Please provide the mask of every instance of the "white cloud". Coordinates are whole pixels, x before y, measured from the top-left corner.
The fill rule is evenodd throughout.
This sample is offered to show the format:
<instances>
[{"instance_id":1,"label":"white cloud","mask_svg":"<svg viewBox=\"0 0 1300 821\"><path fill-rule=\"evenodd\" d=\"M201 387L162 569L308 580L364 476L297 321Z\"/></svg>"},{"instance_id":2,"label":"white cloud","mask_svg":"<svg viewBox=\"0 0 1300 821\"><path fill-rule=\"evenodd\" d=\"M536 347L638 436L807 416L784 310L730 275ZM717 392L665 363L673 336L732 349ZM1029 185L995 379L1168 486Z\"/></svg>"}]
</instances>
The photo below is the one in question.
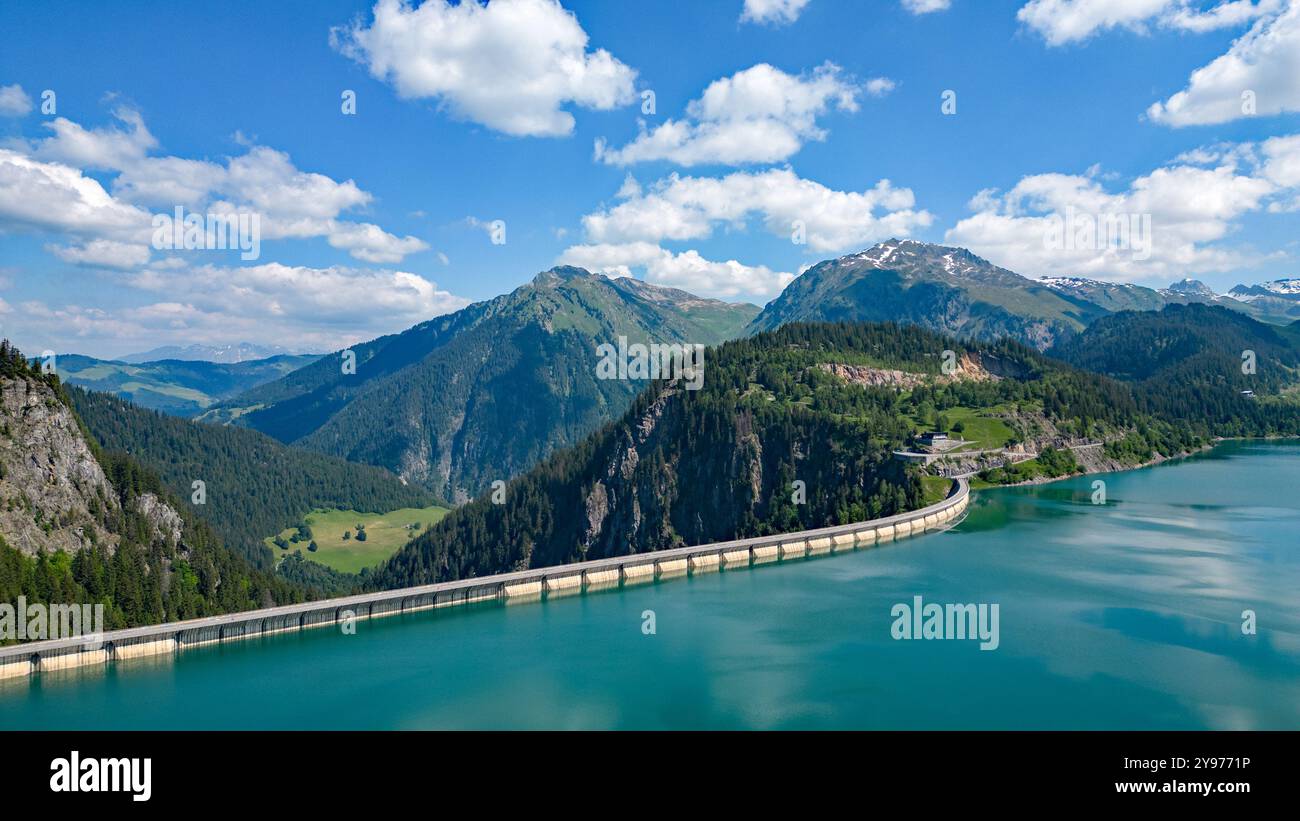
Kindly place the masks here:
<instances>
[{"instance_id":1,"label":"white cloud","mask_svg":"<svg viewBox=\"0 0 1300 821\"><path fill-rule=\"evenodd\" d=\"M617 193L618 203L583 217L587 242L569 247L559 261L603 272L627 275L642 271L648 281L707 295L729 298L739 296L772 297L794 279L794 274L732 260L712 261L693 248L678 252L662 247L664 242L702 240L712 237L718 228L743 232L751 219L757 219L769 233L787 240L801 234L809 249L821 253L864 247L888 236L907 235L931 223L931 214L915 210L912 191L895 188L886 180L862 192L840 192L801 178L788 168L754 172L736 172L722 178L670 176L644 188L629 175Z\"/></svg>"},{"instance_id":2,"label":"white cloud","mask_svg":"<svg viewBox=\"0 0 1300 821\"><path fill-rule=\"evenodd\" d=\"M63 117L42 125L54 132L54 136L38 142L31 153L38 159L54 161L81 168L104 170L119 170L143 158L147 152L157 146L157 141L147 129L139 112L121 106L112 113L124 127L109 127L98 129L87 129Z\"/></svg>"},{"instance_id":3,"label":"white cloud","mask_svg":"<svg viewBox=\"0 0 1300 821\"><path fill-rule=\"evenodd\" d=\"M148 263L150 256L149 247L139 244L127 243L104 239L95 239L78 246L51 246L46 249L64 261L83 266L124 270L130 270L138 268Z\"/></svg>"},{"instance_id":4,"label":"white cloud","mask_svg":"<svg viewBox=\"0 0 1300 821\"><path fill-rule=\"evenodd\" d=\"M0 148L0 227L8 225L90 238L106 238L147 243L150 220L148 212L113 197L96 181L74 168L58 163L39 161L15 151Z\"/></svg>"},{"instance_id":5,"label":"white cloud","mask_svg":"<svg viewBox=\"0 0 1300 821\"><path fill-rule=\"evenodd\" d=\"M950 0L902 0L902 4L905 10L915 15L919 15L946 10L950 8Z\"/></svg>"},{"instance_id":6,"label":"white cloud","mask_svg":"<svg viewBox=\"0 0 1300 821\"><path fill-rule=\"evenodd\" d=\"M177 270L145 269L129 280L135 287L168 295L170 300L184 303L201 311L278 321L286 320L306 324L351 324L359 328L394 329L466 306L467 301L437 288L436 284L414 273L380 269L359 269L337 266L321 268L271 263L234 267L204 265Z\"/></svg>"},{"instance_id":7,"label":"white cloud","mask_svg":"<svg viewBox=\"0 0 1300 821\"><path fill-rule=\"evenodd\" d=\"M707 260L693 249L676 254L652 242L633 242L620 244L590 244L571 246L561 256L557 263L573 265L608 274L633 276L635 271L644 271L646 280L656 284L680 288L696 294L725 298L744 296L772 297L777 294L794 279L794 274L774 271L764 265L750 266L734 260L719 262Z\"/></svg>"},{"instance_id":8,"label":"white cloud","mask_svg":"<svg viewBox=\"0 0 1300 821\"><path fill-rule=\"evenodd\" d=\"M1273 13L1282 7L1287 0L1227 0L1206 10L1189 3L1183 1L1165 17L1164 23L1170 27L1193 32L1201 32L1243 25L1259 17Z\"/></svg>"},{"instance_id":9,"label":"white cloud","mask_svg":"<svg viewBox=\"0 0 1300 821\"><path fill-rule=\"evenodd\" d=\"M1224 0L1207 9L1197 0L1031 0L1016 13L1018 20L1041 35L1049 45L1056 46L1084 40L1101 31L1118 28L1144 33L1152 23L1164 27L1197 32L1243 24L1254 18L1274 12L1284 0Z\"/></svg>"},{"instance_id":10,"label":"white cloud","mask_svg":"<svg viewBox=\"0 0 1300 821\"><path fill-rule=\"evenodd\" d=\"M1274 212L1293 211L1300 211L1300 134L1282 137L1275 137L1264 141L1259 148L1262 158L1261 174L1266 179L1283 190L1280 198L1270 204L1269 210Z\"/></svg>"},{"instance_id":11,"label":"white cloud","mask_svg":"<svg viewBox=\"0 0 1300 821\"><path fill-rule=\"evenodd\" d=\"M331 246L348 250L354 258L373 263L397 263L409 254L428 249L428 244L414 237L399 238L372 224L336 223L336 227L329 234L328 241Z\"/></svg>"},{"instance_id":12,"label":"white cloud","mask_svg":"<svg viewBox=\"0 0 1300 821\"><path fill-rule=\"evenodd\" d=\"M6 86L0 86L0 116L13 117L22 117L29 113L33 106L32 101L19 84L13 84Z\"/></svg>"},{"instance_id":13,"label":"white cloud","mask_svg":"<svg viewBox=\"0 0 1300 821\"><path fill-rule=\"evenodd\" d=\"M1186 88L1162 102L1154 103L1146 112L1150 120L1172 126L1217 124L1249 116L1243 95L1249 92L1254 99L1255 115L1273 115L1290 111L1300 111L1300 5L1293 4L1280 14L1259 19L1245 35L1234 41L1227 52L1191 74Z\"/></svg>"},{"instance_id":14,"label":"white cloud","mask_svg":"<svg viewBox=\"0 0 1300 821\"><path fill-rule=\"evenodd\" d=\"M790 24L796 20L810 0L744 0L740 21L778 26Z\"/></svg>"},{"instance_id":15,"label":"white cloud","mask_svg":"<svg viewBox=\"0 0 1300 821\"><path fill-rule=\"evenodd\" d=\"M263 239L306 238L320 237L357 259L372 263L395 263L430 246L413 236L398 237L373 224L342 220L342 213L370 205L374 197L351 180L339 182L326 175L299 170L287 154L264 146L250 145L244 154L219 162L148 154L157 144L138 112L121 107L113 113L123 126L89 129L63 118L46 125L56 133L47 139L11 142L18 150L0 149L0 228L7 222L37 229L69 233L81 239L102 239L119 245L64 247L54 253L64 260L89 265L104 259L106 267L120 267L126 259L148 260L151 209L170 214L176 206L200 213L257 213ZM109 194L97 180L85 176L79 167L116 172ZM138 247L128 253L121 243L136 242Z\"/></svg>"},{"instance_id":16,"label":"white cloud","mask_svg":"<svg viewBox=\"0 0 1300 821\"><path fill-rule=\"evenodd\" d=\"M843 77L840 68L828 62L812 72L797 76L763 63L710 83L700 98L688 103L686 120L669 120L650 131L643 130L635 140L620 149L609 149L603 139L596 140L595 157L606 164L621 165L664 159L684 166L711 163L731 165L778 162L790 158L808 140L824 140L826 133L815 121L831 107L843 111L856 111L859 88Z\"/></svg>"},{"instance_id":17,"label":"white cloud","mask_svg":"<svg viewBox=\"0 0 1300 821\"><path fill-rule=\"evenodd\" d=\"M1246 263L1250 254L1218 243L1232 233L1240 217L1263 208L1280 190L1265 176L1240 170L1237 160L1246 154L1234 151L1232 160L1207 168L1185 163L1166 166L1133 180L1125 190L1109 192L1094 175L1041 174L1024 177L1004 195L983 191L970 202L975 214L961 221L946 233L945 241L963 246L1008 268L1028 274L1078 275L1124 281L1182 276L1191 273L1228 270ZM1076 226L1083 219L1123 218L1141 231L1141 220L1149 217L1149 249L1082 242L1065 245L1048 241L1054 229L1068 224L1073 212ZM1228 156L1220 151L1205 151L1202 160Z\"/></svg>"},{"instance_id":18,"label":"white cloud","mask_svg":"<svg viewBox=\"0 0 1300 821\"><path fill-rule=\"evenodd\" d=\"M572 133L575 120L563 105L605 110L633 101L635 72L603 49L588 52L588 36L575 17L555 0L495 0L485 6L474 0L464 0L456 6L442 0L427 0L416 8L398 0L378 0L369 27L359 22L332 30L331 43L340 52L366 66L373 77L391 83L403 99L436 98L456 116L514 136L563 136Z\"/></svg>"},{"instance_id":19,"label":"white cloud","mask_svg":"<svg viewBox=\"0 0 1300 821\"><path fill-rule=\"evenodd\" d=\"M147 268L128 280L134 287L160 295L160 301L109 311L68 306L49 310L50 319L64 325L53 332L59 341L78 336L87 343L102 337L115 349L174 343L222 344L245 340L300 349L332 349L404 329L415 323L462 308L469 303L414 273L381 269L316 268L268 263L244 267L202 266L177 269Z\"/></svg>"},{"instance_id":20,"label":"white cloud","mask_svg":"<svg viewBox=\"0 0 1300 821\"><path fill-rule=\"evenodd\" d=\"M906 236L930 224L933 218L925 210L914 210L915 202L911 189L893 187L887 179L862 192L838 191L799 177L789 168L752 173L737 172L721 178L668 176L645 190L624 183L620 203L585 216L582 220L588 239L597 243L658 242L666 240L694 240L708 238L719 224L741 229L750 217L758 217L770 234L790 238L796 229L796 221L804 226L808 248L818 252L835 251L864 246L889 236Z\"/></svg>"},{"instance_id":21,"label":"white cloud","mask_svg":"<svg viewBox=\"0 0 1300 821\"><path fill-rule=\"evenodd\" d=\"M73 301L60 306L38 301L24 302L6 318L6 334L35 349L51 348L62 352L83 351L98 356L119 355L135 349L166 344L226 344L243 341L302 349L333 350L382 335L401 331L418 322L465 307L469 301L437 287L435 283L413 273L386 269L316 268L270 263L239 267L212 266L181 267L152 265L125 280L147 298L142 304L107 309L83 306Z\"/></svg>"},{"instance_id":22,"label":"white cloud","mask_svg":"<svg viewBox=\"0 0 1300 821\"><path fill-rule=\"evenodd\" d=\"M896 88L896 82L887 77L878 77L869 79L864 88L868 94L874 97L884 97Z\"/></svg>"}]
</instances>

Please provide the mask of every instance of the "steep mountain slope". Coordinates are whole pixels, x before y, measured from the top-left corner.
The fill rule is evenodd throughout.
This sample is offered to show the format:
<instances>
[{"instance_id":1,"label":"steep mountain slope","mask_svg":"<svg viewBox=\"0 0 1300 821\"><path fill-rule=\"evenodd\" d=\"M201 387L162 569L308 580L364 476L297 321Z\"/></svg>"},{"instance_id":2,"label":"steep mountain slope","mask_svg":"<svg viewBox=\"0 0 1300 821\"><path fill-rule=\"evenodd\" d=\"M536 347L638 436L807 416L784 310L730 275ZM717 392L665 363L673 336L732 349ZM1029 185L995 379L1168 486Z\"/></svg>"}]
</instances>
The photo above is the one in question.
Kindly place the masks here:
<instances>
[{"instance_id":1,"label":"steep mountain slope","mask_svg":"<svg viewBox=\"0 0 1300 821\"><path fill-rule=\"evenodd\" d=\"M230 364L174 359L133 363L104 360L78 355L62 355L57 358L57 368L64 382L92 390L113 393L141 406L180 416L192 416L205 410L220 400L236 396L254 387L279 378L315 361L319 357L278 355L267 359L244 361Z\"/></svg>"},{"instance_id":2,"label":"steep mountain slope","mask_svg":"<svg viewBox=\"0 0 1300 821\"><path fill-rule=\"evenodd\" d=\"M39 373L5 342L0 344L0 601L13 602L20 595L38 603L104 603L107 628L175 620L304 600L304 591L253 567L223 546L214 533L180 506L156 477L125 456L106 454L87 438L56 377Z\"/></svg>"},{"instance_id":3,"label":"steep mountain slope","mask_svg":"<svg viewBox=\"0 0 1300 821\"><path fill-rule=\"evenodd\" d=\"M1163 292L1134 284L1107 282L1078 277L1040 277L1039 282L1057 291L1092 303L1111 312L1127 310L1159 310L1172 301L1186 301L1182 300L1172 300Z\"/></svg>"},{"instance_id":4,"label":"steep mountain slope","mask_svg":"<svg viewBox=\"0 0 1300 821\"><path fill-rule=\"evenodd\" d=\"M502 504L494 504L490 494L456 510L410 544L367 580L372 586L393 587L855 521L917 507L924 496L918 468L891 456L924 424L964 408L999 410L1026 440L1049 428L1064 437L1095 437L1117 442L1132 434L1150 449L1176 454L1204 441L1140 413L1127 386L1050 361L1018 343L961 343L912 326L884 324L791 325L708 351L703 389L689 392L672 382L656 382L616 421L509 483ZM942 353L951 348L963 365L955 375L941 373ZM802 481L806 499L797 503L795 480ZM899 378L865 379L867 372Z\"/></svg>"},{"instance_id":5,"label":"steep mountain slope","mask_svg":"<svg viewBox=\"0 0 1300 821\"><path fill-rule=\"evenodd\" d=\"M797 321L896 321L966 338L990 339L1009 337L1041 349L1076 332L1106 311L1093 303L998 267L964 249L896 239L882 243L864 252L818 263L793 281L747 328L752 334Z\"/></svg>"},{"instance_id":6,"label":"steep mountain slope","mask_svg":"<svg viewBox=\"0 0 1300 821\"><path fill-rule=\"evenodd\" d=\"M732 305L627 279L611 279L576 268L561 267L545 272L514 292L351 349L356 358L356 373L344 373L342 351L214 409L203 418L235 422L313 450L390 469L407 480L433 489L442 499L464 501L494 481L510 477L622 412L643 383L597 378L598 344L626 336L630 341L711 344L737 334L759 309L752 305Z\"/></svg>"},{"instance_id":7,"label":"steep mountain slope","mask_svg":"<svg viewBox=\"0 0 1300 821\"><path fill-rule=\"evenodd\" d=\"M1289 278L1248 286L1239 284L1229 291L1228 296L1250 306L1263 314L1262 318L1267 321L1292 322L1300 319L1300 279Z\"/></svg>"},{"instance_id":8,"label":"steep mountain slope","mask_svg":"<svg viewBox=\"0 0 1300 821\"><path fill-rule=\"evenodd\" d=\"M1122 312L1098 320L1083 333L1054 347L1049 354L1075 366L1135 383L1138 403L1150 412L1184 417L1195 425L1211 425L1216 435L1277 433L1290 430L1295 418L1295 407L1279 398L1295 395L1300 388L1300 333L1296 326L1280 327L1262 323L1224 307L1194 303L1170 305L1158 312ZM1247 365L1246 353L1253 355L1253 373Z\"/></svg>"},{"instance_id":9,"label":"steep mountain slope","mask_svg":"<svg viewBox=\"0 0 1300 821\"><path fill-rule=\"evenodd\" d=\"M406 507L423 507L433 502L427 490L405 485L388 471L286 446L260 433L236 427L203 424L142 409L112 395L89 392L74 387L66 389L71 403L94 439L108 452L124 453L159 475L171 493L190 501L195 480L205 482L205 504L190 506L196 515L208 521L230 547L238 551L258 567L270 568L274 558L262 540L300 522L304 515L316 508L336 508L379 513Z\"/></svg>"}]
</instances>

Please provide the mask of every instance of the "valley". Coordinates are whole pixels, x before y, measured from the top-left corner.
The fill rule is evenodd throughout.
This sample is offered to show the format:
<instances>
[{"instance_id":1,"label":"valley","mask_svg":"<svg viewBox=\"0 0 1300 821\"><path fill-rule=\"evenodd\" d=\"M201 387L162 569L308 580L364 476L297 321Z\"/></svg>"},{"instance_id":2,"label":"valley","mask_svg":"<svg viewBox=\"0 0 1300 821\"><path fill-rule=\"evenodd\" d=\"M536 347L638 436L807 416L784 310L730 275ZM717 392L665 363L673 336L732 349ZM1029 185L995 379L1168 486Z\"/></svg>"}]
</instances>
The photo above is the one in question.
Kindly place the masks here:
<instances>
[{"instance_id":1,"label":"valley","mask_svg":"<svg viewBox=\"0 0 1300 821\"><path fill-rule=\"evenodd\" d=\"M1200 450L1222 437L1294 435L1300 431L1300 333L1215 303L1165 301L1158 310L1109 310L1125 303L1116 289L1090 294L1078 283L1035 283L959 249L892 240L868 251L815 266L763 310L571 268L548 270L509 294L347 350L357 357L355 375L339 367L344 351L305 361L113 363L59 357L86 389L46 377L75 417L78 434L63 433L55 452L73 454L78 436L86 441L80 463L131 459L166 493L252 572L270 574L295 600L375 591L869 520L914 510L940 497L952 476L968 477L976 489L1134 467ZM30 487L6 494L0 528L23 557L68 569L96 543L111 557L117 531L75 525L94 509ZM187 420L93 388L125 393L128 366L168 380L245 368L247 374L289 369ZM705 345L703 380L599 378L602 344L620 340ZM868 320L884 303L926 297L885 323ZM926 312L939 294L948 307L937 322ZM1242 351L1250 351L1254 370L1242 370ZM10 456L14 478L27 468ZM1148 299L1129 288L1129 303Z\"/></svg>"}]
</instances>

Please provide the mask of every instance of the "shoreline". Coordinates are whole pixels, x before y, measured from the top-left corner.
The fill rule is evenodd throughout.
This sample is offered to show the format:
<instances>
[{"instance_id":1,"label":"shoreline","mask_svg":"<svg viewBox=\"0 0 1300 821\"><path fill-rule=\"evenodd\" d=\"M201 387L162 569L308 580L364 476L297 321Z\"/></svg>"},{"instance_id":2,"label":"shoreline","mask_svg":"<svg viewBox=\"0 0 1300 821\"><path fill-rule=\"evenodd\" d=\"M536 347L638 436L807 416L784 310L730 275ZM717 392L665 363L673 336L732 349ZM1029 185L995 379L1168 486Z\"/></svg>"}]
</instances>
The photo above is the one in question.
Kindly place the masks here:
<instances>
[{"instance_id":1,"label":"shoreline","mask_svg":"<svg viewBox=\"0 0 1300 821\"><path fill-rule=\"evenodd\" d=\"M1084 469L1076 473L1053 477L1038 477L1018 482L999 484L987 483L980 479L978 486L975 481L979 479L978 474L970 477L972 493L986 490L1047 484L1085 476L1118 473L1148 468L1170 462L1179 461L1211 452L1224 443L1233 442L1263 442L1292 440L1300 443L1300 435L1280 434L1279 435L1257 436L1216 437L1208 443L1196 449L1179 453L1169 456L1158 454L1152 459L1137 464L1103 469Z\"/></svg>"},{"instance_id":2,"label":"shoreline","mask_svg":"<svg viewBox=\"0 0 1300 821\"><path fill-rule=\"evenodd\" d=\"M969 504L970 484L966 479L954 479L945 499L902 514L842 525L593 560L261 609L113 631L100 635L41 640L0 647L0 679L32 679L44 672L114 664L146 657L173 657L186 649L316 628L350 627L357 621L482 602L523 603L702 574L751 568L764 564L869 548L924 533L945 530L963 517Z\"/></svg>"}]
</instances>

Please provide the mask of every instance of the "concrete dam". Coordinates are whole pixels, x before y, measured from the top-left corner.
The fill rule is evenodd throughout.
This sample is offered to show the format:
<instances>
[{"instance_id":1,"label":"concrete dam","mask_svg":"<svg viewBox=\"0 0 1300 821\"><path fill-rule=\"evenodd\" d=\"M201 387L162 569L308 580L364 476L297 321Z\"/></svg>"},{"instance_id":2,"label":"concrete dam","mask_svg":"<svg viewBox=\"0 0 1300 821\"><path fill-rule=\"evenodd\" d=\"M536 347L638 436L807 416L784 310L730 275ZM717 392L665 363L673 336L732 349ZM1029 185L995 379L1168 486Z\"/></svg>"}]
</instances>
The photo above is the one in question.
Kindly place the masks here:
<instances>
[{"instance_id":1,"label":"concrete dam","mask_svg":"<svg viewBox=\"0 0 1300 821\"><path fill-rule=\"evenodd\" d=\"M918 510L876 520L798 532L643 553L249 611L178 622L105 632L94 645L85 636L24 643L0 648L0 679L27 677L40 673L175 654L184 649L389 616L487 601L524 602L649 583L663 579L738 569L834 552L846 552L950 527L968 507L970 487L965 479L957 479L946 499Z\"/></svg>"}]
</instances>

